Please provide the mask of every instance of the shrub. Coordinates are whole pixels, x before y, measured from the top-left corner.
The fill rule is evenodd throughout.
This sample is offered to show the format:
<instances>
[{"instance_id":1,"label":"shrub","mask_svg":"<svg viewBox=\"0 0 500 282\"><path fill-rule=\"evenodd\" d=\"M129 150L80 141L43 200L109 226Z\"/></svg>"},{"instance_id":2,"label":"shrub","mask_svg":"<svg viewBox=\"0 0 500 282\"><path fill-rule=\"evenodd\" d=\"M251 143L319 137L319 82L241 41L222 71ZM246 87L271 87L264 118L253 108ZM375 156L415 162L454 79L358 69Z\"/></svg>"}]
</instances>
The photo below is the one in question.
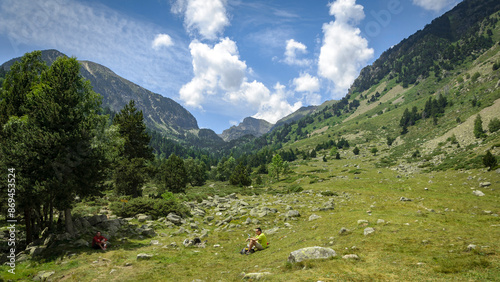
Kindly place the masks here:
<instances>
[{"instance_id":1,"label":"shrub","mask_svg":"<svg viewBox=\"0 0 500 282\"><path fill-rule=\"evenodd\" d=\"M500 121L499 119L495 117L496 118L491 119L488 125L488 130L489 128L490 133L493 133L499 130L500 128Z\"/></svg>"},{"instance_id":2,"label":"shrub","mask_svg":"<svg viewBox=\"0 0 500 282\"><path fill-rule=\"evenodd\" d=\"M484 132L482 125L482 120L480 115L478 114L474 122L474 128L473 132L475 137L478 138L482 138L486 137L486 134Z\"/></svg>"},{"instance_id":3,"label":"shrub","mask_svg":"<svg viewBox=\"0 0 500 282\"><path fill-rule=\"evenodd\" d=\"M110 207L113 213L121 217L132 217L139 213L150 215L155 219L165 216L172 212L183 217L190 215L189 209L174 198L169 198L168 200L162 199L156 199L141 197L137 197L139 198L134 198L129 201L117 202L111 203Z\"/></svg>"},{"instance_id":4,"label":"shrub","mask_svg":"<svg viewBox=\"0 0 500 282\"><path fill-rule=\"evenodd\" d=\"M495 156L492 155L490 151L487 151L485 155L482 160L483 160L483 164L491 170L495 168L497 165L497 161Z\"/></svg>"},{"instance_id":5,"label":"shrub","mask_svg":"<svg viewBox=\"0 0 500 282\"><path fill-rule=\"evenodd\" d=\"M335 192L329 191L322 191L321 194L323 196L329 197L333 196L337 196L339 195Z\"/></svg>"},{"instance_id":6,"label":"shrub","mask_svg":"<svg viewBox=\"0 0 500 282\"><path fill-rule=\"evenodd\" d=\"M294 185L289 186L284 189L284 192L287 194L294 193L298 193L304 190L303 189L303 188L297 184L292 184Z\"/></svg>"}]
</instances>

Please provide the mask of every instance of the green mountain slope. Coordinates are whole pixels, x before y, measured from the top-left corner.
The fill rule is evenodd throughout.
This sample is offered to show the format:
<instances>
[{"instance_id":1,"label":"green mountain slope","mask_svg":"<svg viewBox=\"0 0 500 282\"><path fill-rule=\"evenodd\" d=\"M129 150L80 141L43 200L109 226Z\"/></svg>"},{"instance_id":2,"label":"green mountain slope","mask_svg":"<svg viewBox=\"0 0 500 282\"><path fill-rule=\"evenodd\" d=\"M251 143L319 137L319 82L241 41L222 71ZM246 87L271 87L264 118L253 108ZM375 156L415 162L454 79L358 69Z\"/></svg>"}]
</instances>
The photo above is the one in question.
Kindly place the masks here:
<instances>
[{"instance_id":1,"label":"green mountain slope","mask_svg":"<svg viewBox=\"0 0 500 282\"><path fill-rule=\"evenodd\" d=\"M420 169L437 169L482 167L481 156L490 149L498 155L499 132L489 132L488 125L495 118L500 118L499 98L500 94L500 44L500 26L499 17L500 3L496 1L480 1L470 0L463 2L413 35L387 51L372 65L363 69L346 96L342 100L324 104L300 119L283 126L276 126L270 133L251 141L252 145L241 146L242 152L265 152L276 150L283 152L294 151L296 155L310 152L314 149L322 156L331 156L330 150L341 139L348 140L351 150L357 146L362 154L372 154L372 150L377 150L376 157L379 166L391 166L403 163ZM481 115L486 138L475 138L474 133L474 121L477 114Z\"/></svg>"}]
</instances>

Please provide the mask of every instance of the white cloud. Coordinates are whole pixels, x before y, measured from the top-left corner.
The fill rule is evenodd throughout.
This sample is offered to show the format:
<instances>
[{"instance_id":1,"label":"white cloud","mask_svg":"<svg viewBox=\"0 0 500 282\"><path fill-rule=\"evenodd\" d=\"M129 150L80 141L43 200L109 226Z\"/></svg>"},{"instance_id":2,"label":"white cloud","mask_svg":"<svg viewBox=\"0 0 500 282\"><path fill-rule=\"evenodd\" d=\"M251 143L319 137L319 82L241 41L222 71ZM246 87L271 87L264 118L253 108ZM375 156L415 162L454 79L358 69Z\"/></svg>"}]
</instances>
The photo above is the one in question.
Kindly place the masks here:
<instances>
[{"instance_id":1,"label":"white cloud","mask_svg":"<svg viewBox=\"0 0 500 282\"><path fill-rule=\"evenodd\" d=\"M227 0L177 0L173 5L171 11L176 14L184 14L184 22L188 31L192 33L196 30L205 39L213 40L217 39L218 35L223 33L225 27L230 24L225 7Z\"/></svg>"},{"instance_id":2,"label":"white cloud","mask_svg":"<svg viewBox=\"0 0 500 282\"><path fill-rule=\"evenodd\" d=\"M354 27L364 18L363 6L355 4L355 0L338 0L330 4L330 15L335 16L335 21L323 24L323 29L324 37L318 61L318 74L322 77L326 78L334 83L333 98L338 98L344 95L347 90L358 75L360 70L373 56L374 50L368 47L368 42L365 38L361 37L359 28Z\"/></svg>"},{"instance_id":3,"label":"white cloud","mask_svg":"<svg viewBox=\"0 0 500 282\"><path fill-rule=\"evenodd\" d=\"M45 1L13 0L1 0L0 5L0 34L8 37L13 49L31 50L36 49L56 49L70 56L75 56L79 59L90 60L108 67L122 76L142 86L159 93L171 93L178 90L189 75L189 54L186 50L187 45L172 32L167 31L176 43L165 52L155 52L151 47L155 34L159 34L164 29L146 22L142 22L115 11L101 4L92 3L92 5L71 0L49 0ZM23 51L16 51L20 57Z\"/></svg>"},{"instance_id":4,"label":"white cloud","mask_svg":"<svg viewBox=\"0 0 500 282\"><path fill-rule=\"evenodd\" d=\"M221 109L228 114L249 115L257 112L257 116L271 122L275 121L299 108L302 103L291 105L287 102L285 92L278 87L276 93L272 93L263 83L256 81L248 82L247 74L250 70L244 61L240 61L236 43L228 38L224 38L212 47L207 44L195 41L190 44L194 74L193 79L179 90L180 98L188 106L203 109L205 105L213 109L213 105L217 105L220 114ZM207 100L211 103L206 104Z\"/></svg>"},{"instance_id":5,"label":"white cloud","mask_svg":"<svg viewBox=\"0 0 500 282\"><path fill-rule=\"evenodd\" d=\"M224 38L212 48L208 45L194 40L189 46L191 52L194 77L191 81L183 86L179 92L181 99L189 106L201 108L205 95L214 95L221 91L235 91L239 89L244 80L247 67L244 61L240 61L237 48L236 43L228 38Z\"/></svg>"},{"instance_id":6,"label":"white cloud","mask_svg":"<svg viewBox=\"0 0 500 282\"><path fill-rule=\"evenodd\" d=\"M293 79L293 83L295 87L295 91L300 92L318 92L320 88L319 78L311 76L309 73L303 73L299 76L301 77L295 78Z\"/></svg>"},{"instance_id":7,"label":"white cloud","mask_svg":"<svg viewBox=\"0 0 500 282\"><path fill-rule=\"evenodd\" d=\"M357 25L360 21L364 19L365 16L362 5L356 4L356 0L338 0L328 4L330 7L329 14L335 16L335 20L339 23L343 23L353 25Z\"/></svg>"},{"instance_id":8,"label":"white cloud","mask_svg":"<svg viewBox=\"0 0 500 282\"><path fill-rule=\"evenodd\" d=\"M279 83L277 83L274 88L275 92L269 95L269 96L260 106L257 114L251 116L258 119L263 119L273 124L283 117L288 115L298 110L302 105L302 101L297 101L292 105L288 103L286 99L287 95L284 86Z\"/></svg>"},{"instance_id":9,"label":"white cloud","mask_svg":"<svg viewBox=\"0 0 500 282\"><path fill-rule=\"evenodd\" d=\"M155 38L152 43L152 48L156 50L158 50L162 47L168 47L173 45L173 42L171 37L167 34L157 34L155 37Z\"/></svg>"},{"instance_id":10,"label":"white cloud","mask_svg":"<svg viewBox=\"0 0 500 282\"><path fill-rule=\"evenodd\" d=\"M285 59L284 62L290 65L294 65L305 66L309 65L312 61L305 59L297 59L297 53L304 54L308 53L307 52L307 47L303 44L294 40L295 39L290 39L286 41Z\"/></svg>"},{"instance_id":11,"label":"white cloud","mask_svg":"<svg viewBox=\"0 0 500 282\"><path fill-rule=\"evenodd\" d=\"M413 0L413 4L421 7L427 10L431 10L437 12L441 11L442 9L446 7L450 7L456 4L458 0Z\"/></svg>"},{"instance_id":12,"label":"white cloud","mask_svg":"<svg viewBox=\"0 0 500 282\"><path fill-rule=\"evenodd\" d=\"M320 104L321 100L321 96L318 92L320 89L320 83L318 78L312 76L308 73L302 73L298 78L294 78L292 83L295 87L295 91L304 93L304 99L307 104L311 104L316 105Z\"/></svg>"}]
</instances>

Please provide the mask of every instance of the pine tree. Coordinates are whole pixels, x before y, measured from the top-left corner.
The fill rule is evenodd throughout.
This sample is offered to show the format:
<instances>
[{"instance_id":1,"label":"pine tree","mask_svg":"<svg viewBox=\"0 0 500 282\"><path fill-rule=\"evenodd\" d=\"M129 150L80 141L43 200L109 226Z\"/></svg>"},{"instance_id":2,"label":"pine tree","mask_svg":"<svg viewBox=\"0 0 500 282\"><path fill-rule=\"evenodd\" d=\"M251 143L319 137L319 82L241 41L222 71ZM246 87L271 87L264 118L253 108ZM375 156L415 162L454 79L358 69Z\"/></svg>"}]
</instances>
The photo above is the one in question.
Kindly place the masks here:
<instances>
[{"instance_id":1,"label":"pine tree","mask_svg":"<svg viewBox=\"0 0 500 282\"><path fill-rule=\"evenodd\" d=\"M234 170L229 179L230 184L233 185L243 186L247 186L251 185L251 180L248 174L246 167L241 163L239 163Z\"/></svg>"},{"instance_id":2,"label":"pine tree","mask_svg":"<svg viewBox=\"0 0 500 282\"><path fill-rule=\"evenodd\" d=\"M26 240L29 244L37 235L37 231L32 224L35 213L40 220L36 227L52 227L54 208L65 212L66 231L73 234L71 210L76 195L83 197L90 195L98 195L105 175L105 164L103 151L99 139L104 130L105 118L98 115L100 104L100 96L91 90L90 82L83 80L80 74L80 65L75 58L60 57L48 68L42 60L40 50L24 55L20 61L13 64L3 84L4 90L0 94L0 145L2 166L15 167L17 171L18 197L17 203L20 211L24 211L24 219L26 226Z\"/></svg>"},{"instance_id":3,"label":"pine tree","mask_svg":"<svg viewBox=\"0 0 500 282\"><path fill-rule=\"evenodd\" d=\"M164 189L166 190L161 190L160 194L166 191L169 191L173 193L184 193L188 182L188 178L185 166L184 165L184 161L179 157L174 154L172 154L163 164L161 167L160 172L163 177Z\"/></svg>"},{"instance_id":4,"label":"pine tree","mask_svg":"<svg viewBox=\"0 0 500 282\"><path fill-rule=\"evenodd\" d=\"M154 158L149 144L151 137L147 134L144 122L142 111L138 111L132 99L120 112L116 114L113 120L113 124L118 127L119 134L124 139L123 152L116 168L114 178L115 186L115 190L118 194L131 195L134 197L138 197L142 195L142 186L146 181L147 174L146 163Z\"/></svg>"},{"instance_id":5,"label":"pine tree","mask_svg":"<svg viewBox=\"0 0 500 282\"><path fill-rule=\"evenodd\" d=\"M490 169L487 170L491 170L494 169L497 165L497 161L495 156L488 150L482 160L484 165Z\"/></svg>"},{"instance_id":6,"label":"pine tree","mask_svg":"<svg viewBox=\"0 0 500 282\"><path fill-rule=\"evenodd\" d=\"M473 132L475 137L478 138L483 138L487 135L484 132L482 125L482 120L480 114L478 114L474 122L474 130Z\"/></svg>"}]
</instances>

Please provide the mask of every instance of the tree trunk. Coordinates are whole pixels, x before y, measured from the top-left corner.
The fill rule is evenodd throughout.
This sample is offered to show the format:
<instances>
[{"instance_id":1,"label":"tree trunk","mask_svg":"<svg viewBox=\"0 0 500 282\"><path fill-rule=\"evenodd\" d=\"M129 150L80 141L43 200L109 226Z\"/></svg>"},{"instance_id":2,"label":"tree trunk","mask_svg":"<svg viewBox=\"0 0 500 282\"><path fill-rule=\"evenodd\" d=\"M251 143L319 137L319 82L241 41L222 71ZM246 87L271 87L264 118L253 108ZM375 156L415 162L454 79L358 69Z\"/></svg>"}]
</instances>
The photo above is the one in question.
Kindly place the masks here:
<instances>
[{"instance_id":1,"label":"tree trunk","mask_svg":"<svg viewBox=\"0 0 500 282\"><path fill-rule=\"evenodd\" d=\"M71 208L67 208L66 210L65 208L65 218L66 232L71 233L69 234L74 235L74 229L72 221Z\"/></svg>"},{"instance_id":2,"label":"tree trunk","mask_svg":"<svg viewBox=\"0 0 500 282\"><path fill-rule=\"evenodd\" d=\"M49 207L49 217L48 222L49 220L48 227L51 232L53 229L53 206L52 202L50 202Z\"/></svg>"},{"instance_id":3,"label":"tree trunk","mask_svg":"<svg viewBox=\"0 0 500 282\"><path fill-rule=\"evenodd\" d=\"M32 235L31 216L30 208L25 206L24 210L24 217L26 228L26 245L30 244L32 241Z\"/></svg>"}]
</instances>

